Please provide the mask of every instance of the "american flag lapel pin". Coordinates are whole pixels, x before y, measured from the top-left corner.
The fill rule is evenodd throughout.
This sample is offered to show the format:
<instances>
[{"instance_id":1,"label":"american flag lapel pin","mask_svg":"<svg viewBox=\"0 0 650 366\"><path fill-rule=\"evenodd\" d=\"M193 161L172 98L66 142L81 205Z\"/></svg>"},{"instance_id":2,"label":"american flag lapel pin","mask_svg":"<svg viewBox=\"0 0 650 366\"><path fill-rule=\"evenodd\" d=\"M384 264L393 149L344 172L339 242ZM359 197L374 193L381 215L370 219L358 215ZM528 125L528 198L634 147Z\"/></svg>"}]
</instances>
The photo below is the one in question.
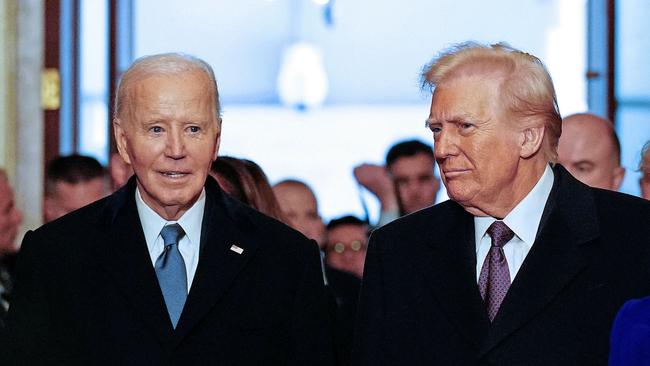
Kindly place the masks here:
<instances>
[{"instance_id":1,"label":"american flag lapel pin","mask_svg":"<svg viewBox=\"0 0 650 366\"><path fill-rule=\"evenodd\" d=\"M242 254L244 251L244 249L238 246L233 244L232 246L231 244L230 250L238 254Z\"/></svg>"}]
</instances>

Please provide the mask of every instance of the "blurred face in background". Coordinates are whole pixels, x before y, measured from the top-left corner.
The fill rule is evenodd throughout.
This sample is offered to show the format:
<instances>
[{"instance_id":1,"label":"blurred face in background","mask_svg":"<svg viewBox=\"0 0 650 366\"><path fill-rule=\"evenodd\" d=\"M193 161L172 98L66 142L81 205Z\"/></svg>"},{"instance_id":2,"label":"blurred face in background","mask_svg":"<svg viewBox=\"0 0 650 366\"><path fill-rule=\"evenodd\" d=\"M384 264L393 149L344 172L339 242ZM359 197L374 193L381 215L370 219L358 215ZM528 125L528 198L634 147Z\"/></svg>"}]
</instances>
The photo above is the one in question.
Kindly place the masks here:
<instances>
[{"instance_id":1,"label":"blurred face in background","mask_svg":"<svg viewBox=\"0 0 650 366\"><path fill-rule=\"evenodd\" d=\"M44 202L44 213L46 222L49 222L100 199L106 196L109 192L107 181L102 177L98 177L87 181L81 181L77 183L70 183L63 181L57 181L54 185L54 191L45 197Z\"/></svg>"},{"instance_id":2,"label":"blurred face in background","mask_svg":"<svg viewBox=\"0 0 650 366\"><path fill-rule=\"evenodd\" d=\"M328 265L334 268L351 273L359 278L362 278L366 253L367 239L367 226L354 224L341 224L332 228L327 231L327 237L326 254L325 258Z\"/></svg>"},{"instance_id":3,"label":"blurred face in background","mask_svg":"<svg viewBox=\"0 0 650 366\"><path fill-rule=\"evenodd\" d=\"M419 153L412 156L403 156L395 160L391 165L387 167L395 185L397 196L404 214L411 213L434 204L439 186L439 181L434 175L434 158L424 153Z\"/></svg>"},{"instance_id":4,"label":"blurred face in background","mask_svg":"<svg viewBox=\"0 0 650 366\"><path fill-rule=\"evenodd\" d=\"M641 196L645 199L650 200L650 148L645 153L642 160L641 167L642 176L640 180Z\"/></svg>"},{"instance_id":5,"label":"blurred face in background","mask_svg":"<svg viewBox=\"0 0 650 366\"><path fill-rule=\"evenodd\" d=\"M599 117L587 114L568 116L563 120L562 129L562 134L559 141L558 152L558 160L572 175L583 183L593 187L617 191L623 180L625 172L624 168L620 166L620 159L614 142L610 136L613 132L610 122Z\"/></svg>"},{"instance_id":6,"label":"blurred face in background","mask_svg":"<svg viewBox=\"0 0 650 366\"><path fill-rule=\"evenodd\" d=\"M15 252L17 251L16 238L20 224L22 223L22 214L15 204L14 193L7 180L0 174L0 257L6 254Z\"/></svg>"},{"instance_id":7,"label":"blurred face in background","mask_svg":"<svg viewBox=\"0 0 650 366\"><path fill-rule=\"evenodd\" d=\"M321 249L325 243L325 226L318 212L318 208L316 198L309 188L291 183L281 183L273 187L274 192L278 201L280 208L288 221L288 225L300 232L307 237L316 241Z\"/></svg>"}]
</instances>

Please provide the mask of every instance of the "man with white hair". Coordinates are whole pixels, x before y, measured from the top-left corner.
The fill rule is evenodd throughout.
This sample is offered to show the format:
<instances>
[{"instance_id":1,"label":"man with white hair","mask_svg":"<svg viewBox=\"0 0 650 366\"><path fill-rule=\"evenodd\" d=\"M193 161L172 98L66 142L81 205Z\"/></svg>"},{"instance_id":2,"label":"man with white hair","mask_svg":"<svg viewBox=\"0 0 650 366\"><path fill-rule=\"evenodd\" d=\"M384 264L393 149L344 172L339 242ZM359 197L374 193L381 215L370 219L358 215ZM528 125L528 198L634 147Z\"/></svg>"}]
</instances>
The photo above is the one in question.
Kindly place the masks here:
<instances>
[{"instance_id":1,"label":"man with white hair","mask_svg":"<svg viewBox=\"0 0 650 366\"><path fill-rule=\"evenodd\" d=\"M331 353L318 247L299 233L224 194L208 174L212 162L216 159L221 133L219 97L213 71L206 62L188 55L166 54L138 58L124 74L117 90L114 124L119 155L133 168L134 176L118 192L25 235L19 262L15 297L8 316L9 364L122 365L183 365L206 364L241 365L329 365Z\"/></svg>"},{"instance_id":2,"label":"man with white hair","mask_svg":"<svg viewBox=\"0 0 650 366\"><path fill-rule=\"evenodd\" d=\"M650 293L650 203L631 196L585 186L572 177L557 161L557 146L561 131L561 120L551 79L540 59L507 46L466 43L445 52L424 69L423 80L434 89L427 125L433 133L435 158L450 200L407 216L376 230L371 236L366 259L355 334L354 365L606 365L610 329L616 312L626 300Z\"/></svg>"}]
</instances>

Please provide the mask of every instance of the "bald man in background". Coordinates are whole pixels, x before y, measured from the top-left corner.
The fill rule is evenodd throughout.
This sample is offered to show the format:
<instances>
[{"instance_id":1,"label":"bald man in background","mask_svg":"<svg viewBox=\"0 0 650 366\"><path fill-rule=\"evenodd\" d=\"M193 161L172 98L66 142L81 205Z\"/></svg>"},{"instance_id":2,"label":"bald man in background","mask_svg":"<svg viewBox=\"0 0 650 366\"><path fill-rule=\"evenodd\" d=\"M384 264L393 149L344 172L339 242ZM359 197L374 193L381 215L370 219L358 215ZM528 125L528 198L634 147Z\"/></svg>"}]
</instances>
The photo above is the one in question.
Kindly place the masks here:
<instances>
[{"instance_id":1,"label":"bald man in background","mask_svg":"<svg viewBox=\"0 0 650 366\"><path fill-rule=\"evenodd\" d=\"M287 224L302 233L307 237L316 241L321 249L324 249L325 241L325 226L319 213L316 197L311 188L306 184L300 181L291 179L287 179L280 182L273 186L273 190L278 200L281 209L289 222Z\"/></svg>"},{"instance_id":2,"label":"bald man in background","mask_svg":"<svg viewBox=\"0 0 650 366\"><path fill-rule=\"evenodd\" d=\"M572 175L583 183L593 187L617 191L621 185L625 174L625 169L621 166L620 155L620 144L612 123L607 119L588 113L578 113L564 118L562 122L562 134L559 141L558 154L559 161Z\"/></svg>"},{"instance_id":3,"label":"bald man in background","mask_svg":"<svg viewBox=\"0 0 650 366\"><path fill-rule=\"evenodd\" d=\"M360 285L360 280L352 274L331 266L327 263L322 263L323 278L330 301L329 315L331 320L335 362L335 366L348 366L350 362L354 320L356 315ZM307 237L317 242L323 255L326 248L327 240L326 228L319 213L317 199L312 189L304 182L293 179L286 179L274 185L273 189L281 209L287 221L288 225L297 230Z\"/></svg>"}]
</instances>

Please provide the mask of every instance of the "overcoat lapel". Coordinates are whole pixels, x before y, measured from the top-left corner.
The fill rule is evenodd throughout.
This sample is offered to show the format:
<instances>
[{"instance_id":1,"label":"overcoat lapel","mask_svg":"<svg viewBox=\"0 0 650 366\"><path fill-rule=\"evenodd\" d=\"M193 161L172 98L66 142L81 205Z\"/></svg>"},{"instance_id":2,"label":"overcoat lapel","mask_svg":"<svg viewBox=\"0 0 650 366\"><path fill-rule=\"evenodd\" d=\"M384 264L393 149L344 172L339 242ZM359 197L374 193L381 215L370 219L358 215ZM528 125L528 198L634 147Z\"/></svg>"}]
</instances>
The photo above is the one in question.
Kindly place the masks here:
<instances>
[{"instance_id":1,"label":"overcoat lapel","mask_svg":"<svg viewBox=\"0 0 650 366\"><path fill-rule=\"evenodd\" d=\"M558 166L555 170L555 182L544 213L540 229L533 245L512 284L499 311L492 324L489 335L481 351L481 356L487 353L541 311L588 265L589 251L594 247L587 244L599 236L598 226L593 199L588 188L570 177L562 167Z\"/></svg>"},{"instance_id":2,"label":"overcoat lapel","mask_svg":"<svg viewBox=\"0 0 650 366\"><path fill-rule=\"evenodd\" d=\"M98 256L114 280L115 285L124 293L125 297L133 306L142 320L147 325L164 345L169 341L173 331L162 295L149 254L135 203L135 182L133 177L126 186L116 193L108 200L102 224L106 225L105 231L107 236L98 240L106 240L106 244L96 246L99 251Z\"/></svg>"},{"instance_id":3,"label":"overcoat lapel","mask_svg":"<svg viewBox=\"0 0 650 366\"><path fill-rule=\"evenodd\" d=\"M489 326L489 322L476 281L476 253L474 239L474 228L473 217L462 209L462 207L454 203L450 203L452 207L447 218L447 225L441 225L436 227L433 233L435 240L430 245L427 258L423 261L424 265L421 270L440 304L460 333L464 335L478 350L486 336Z\"/></svg>"},{"instance_id":4,"label":"overcoat lapel","mask_svg":"<svg viewBox=\"0 0 650 366\"><path fill-rule=\"evenodd\" d=\"M201 244L198 267L187 300L176 331L175 338L176 342L180 342L203 318L207 313L223 299L237 275L242 270L252 257L257 247L257 241L249 234L255 230L246 229L247 225L252 225L244 213L240 212L241 208L230 199L226 198L212 179L208 178L206 185L206 203L202 227Z\"/></svg>"}]
</instances>

